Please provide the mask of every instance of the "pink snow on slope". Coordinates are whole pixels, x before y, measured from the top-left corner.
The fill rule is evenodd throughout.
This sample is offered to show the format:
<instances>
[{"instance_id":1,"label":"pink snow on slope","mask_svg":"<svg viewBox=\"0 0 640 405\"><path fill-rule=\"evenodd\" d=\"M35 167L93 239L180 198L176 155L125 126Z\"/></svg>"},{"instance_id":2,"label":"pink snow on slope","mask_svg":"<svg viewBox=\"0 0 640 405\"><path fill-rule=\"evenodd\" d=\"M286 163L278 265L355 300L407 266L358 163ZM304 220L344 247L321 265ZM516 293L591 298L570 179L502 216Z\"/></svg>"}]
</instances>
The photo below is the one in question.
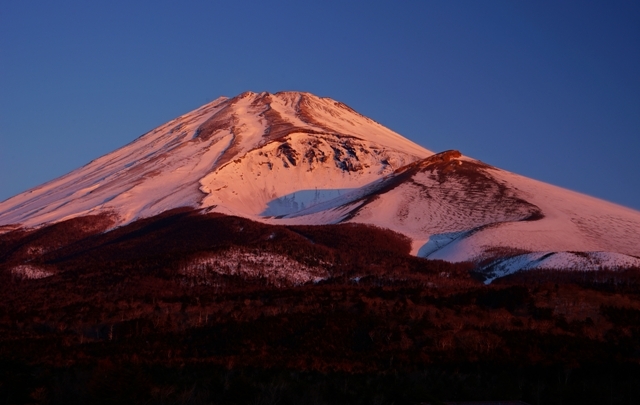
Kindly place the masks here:
<instances>
[{"instance_id":1,"label":"pink snow on slope","mask_svg":"<svg viewBox=\"0 0 640 405\"><path fill-rule=\"evenodd\" d=\"M0 203L0 224L19 224L33 226L100 212L112 212L118 215L120 224L157 214L172 208L184 206L207 208L215 204L220 211L255 217L265 210L269 201L294 191L302 184L312 187L350 188L362 186L379 174L432 153L340 103L306 93L287 92L274 94L248 92L231 99L223 97L154 129L131 143L72 172ZM272 176L289 159L277 149L285 142L291 143L299 159L312 160L313 143L320 144L315 149L325 153L325 161L302 167L288 163L290 170L282 175ZM349 173L336 169L334 159L336 154L346 154L353 147L366 148L372 157L359 169ZM226 200L237 193L250 201ZM254 174L263 178L256 182L245 181ZM260 172L260 165L271 165L267 172ZM227 195L224 190L233 185L234 191Z\"/></svg>"}]
</instances>

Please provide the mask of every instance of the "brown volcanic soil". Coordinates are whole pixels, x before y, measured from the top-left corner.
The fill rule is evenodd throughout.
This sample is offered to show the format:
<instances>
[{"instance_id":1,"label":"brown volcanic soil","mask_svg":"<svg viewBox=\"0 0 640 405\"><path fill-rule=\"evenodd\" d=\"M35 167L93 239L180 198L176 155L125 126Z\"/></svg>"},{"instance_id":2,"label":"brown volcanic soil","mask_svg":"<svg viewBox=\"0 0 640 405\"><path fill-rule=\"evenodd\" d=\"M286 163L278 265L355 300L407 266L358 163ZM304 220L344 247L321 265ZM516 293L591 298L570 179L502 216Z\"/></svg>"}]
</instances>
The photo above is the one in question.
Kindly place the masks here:
<instances>
[{"instance_id":1,"label":"brown volcanic soil","mask_svg":"<svg viewBox=\"0 0 640 405\"><path fill-rule=\"evenodd\" d=\"M0 394L6 403L332 403L415 403L442 400L522 399L530 403L634 403L640 396L640 271L583 273L531 272L486 286L473 279L470 266L430 261L408 256L409 242L399 234L361 225L309 227L275 227L233 217L200 214L184 208L97 235L106 218L80 218L30 232L14 231L0 236ZM246 279L219 273L210 285L188 283L178 269L184 258L210 251L224 254L231 248L253 249L283 255L304 264L322 263L331 275L320 283L274 287L260 278ZM12 267L25 264L55 267L57 275L37 280L19 279L11 274Z\"/></svg>"}]
</instances>

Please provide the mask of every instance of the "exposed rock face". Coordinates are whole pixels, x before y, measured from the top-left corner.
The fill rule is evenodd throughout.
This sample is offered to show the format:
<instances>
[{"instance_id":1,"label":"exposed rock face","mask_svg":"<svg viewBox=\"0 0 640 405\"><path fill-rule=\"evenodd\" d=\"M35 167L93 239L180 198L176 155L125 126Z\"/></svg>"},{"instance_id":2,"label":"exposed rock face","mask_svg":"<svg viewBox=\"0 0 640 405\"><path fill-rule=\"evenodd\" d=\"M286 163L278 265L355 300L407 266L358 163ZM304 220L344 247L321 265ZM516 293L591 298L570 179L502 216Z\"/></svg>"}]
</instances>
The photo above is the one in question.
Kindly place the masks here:
<instances>
[{"instance_id":1,"label":"exposed rock face","mask_svg":"<svg viewBox=\"0 0 640 405\"><path fill-rule=\"evenodd\" d=\"M424 160L431 162L448 162L454 159L458 159L458 158L462 157L462 155L459 151L455 150L446 150L448 151L441 152L434 155Z\"/></svg>"}]
</instances>

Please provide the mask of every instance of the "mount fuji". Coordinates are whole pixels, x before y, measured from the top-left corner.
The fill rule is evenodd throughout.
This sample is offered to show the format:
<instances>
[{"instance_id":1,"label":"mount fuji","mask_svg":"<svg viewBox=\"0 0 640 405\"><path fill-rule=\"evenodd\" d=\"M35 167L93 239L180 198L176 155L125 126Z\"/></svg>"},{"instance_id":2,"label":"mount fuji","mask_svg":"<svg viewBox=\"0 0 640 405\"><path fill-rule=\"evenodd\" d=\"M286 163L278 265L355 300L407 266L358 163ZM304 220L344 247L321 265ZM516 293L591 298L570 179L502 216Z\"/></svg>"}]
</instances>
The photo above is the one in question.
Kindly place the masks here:
<instances>
[{"instance_id":1,"label":"mount fuji","mask_svg":"<svg viewBox=\"0 0 640 405\"><path fill-rule=\"evenodd\" d=\"M258 93L246 92L233 98L222 97L148 132L127 145L57 179L0 202L0 233L43 227L75 218L93 215L109 216L109 223L100 233L180 207L190 207L203 215L214 213L236 216L273 225L323 225L343 223L358 223L389 229L410 238L411 255L454 262L472 261L488 281L524 269L583 269L640 267L640 212L502 170L452 150L435 154L336 101L300 92Z\"/></svg>"}]
</instances>

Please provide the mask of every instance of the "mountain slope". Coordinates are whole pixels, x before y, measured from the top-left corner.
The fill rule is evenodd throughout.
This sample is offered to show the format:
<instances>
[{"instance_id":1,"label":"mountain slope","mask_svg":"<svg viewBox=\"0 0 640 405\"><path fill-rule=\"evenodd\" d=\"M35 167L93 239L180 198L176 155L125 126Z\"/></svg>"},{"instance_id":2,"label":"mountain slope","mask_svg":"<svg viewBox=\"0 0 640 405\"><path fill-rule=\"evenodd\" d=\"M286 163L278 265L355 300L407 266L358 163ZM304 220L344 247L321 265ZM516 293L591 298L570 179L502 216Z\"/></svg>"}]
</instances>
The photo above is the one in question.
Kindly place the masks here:
<instances>
[{"instance_id":1,"label":"mountain slope","mask_svg":"<svg viewBox=\"0 0 640 405\"><path fill-rule=\"evenodd\" d=\"M410 164L362 188L350 191L327 202L285 216L286 223L320 223L324 220L343 221L370 224L405 234L413 240L412 253L419 256L456 262L469 261L483 264L489 270L501 265L504 259L519 256L518 264L510 263L509 271L531 268L586 268L640 266L640 212L514 174L463 156L458 151L447 151ZM555 255L553 264L548 260L539 263L538 258L554 252L589 252L589 260L577 260L571 255Z\"/></svg>"},{"instance_id":2,"label":"mountain slope","mask_svg":"<svg viewBox=\"0 0 640 405\"><path fill-rule=\"evenodd\" d=\"M485 261L501 257L533 252L579 251L584 252L616 252L640 258L640 213L614 204L507 172L459 155L448 160L425 165L396 187L378 195L358 211L351 220L380 226L404 233L414 240L414 255L451 261ZM640 261L631 261L640 266Z\"/></svg>"},{"instance_id":3,"label":"mountain slope","mask_svg":"<svg viewBox=\"0 0 640 405\"><path fill-rule=\"evenodd\" d=\"M269 181L245 188L252 201L248 210L236 210L236 200L226 207L227 211L247 215L258 215L267 208L266 202L298 188L301 181L309 187L326 188L330 183L342 188L360 187L378 176L407 163L428 156L430 152L345 106L328 98L321 98L305 93L285 92L276 94L247 92L231 99L222 97L151 131L128 145L102 157L73 172L0 203L0 224L20 224L30 226L106 211L117 215L119 225L139 218L151 216L178 206L203 207L220 204L220 196L213 195L223 176L225 182L242 180L255 170L256 176L261 175L257 165L264 164L276 173L287 168L285 178L271 174ZM266 190L262 199L256 202L254 192L256 187ZM244 165L232 164L238 158Z\"/></svg>"}]
</instances>

